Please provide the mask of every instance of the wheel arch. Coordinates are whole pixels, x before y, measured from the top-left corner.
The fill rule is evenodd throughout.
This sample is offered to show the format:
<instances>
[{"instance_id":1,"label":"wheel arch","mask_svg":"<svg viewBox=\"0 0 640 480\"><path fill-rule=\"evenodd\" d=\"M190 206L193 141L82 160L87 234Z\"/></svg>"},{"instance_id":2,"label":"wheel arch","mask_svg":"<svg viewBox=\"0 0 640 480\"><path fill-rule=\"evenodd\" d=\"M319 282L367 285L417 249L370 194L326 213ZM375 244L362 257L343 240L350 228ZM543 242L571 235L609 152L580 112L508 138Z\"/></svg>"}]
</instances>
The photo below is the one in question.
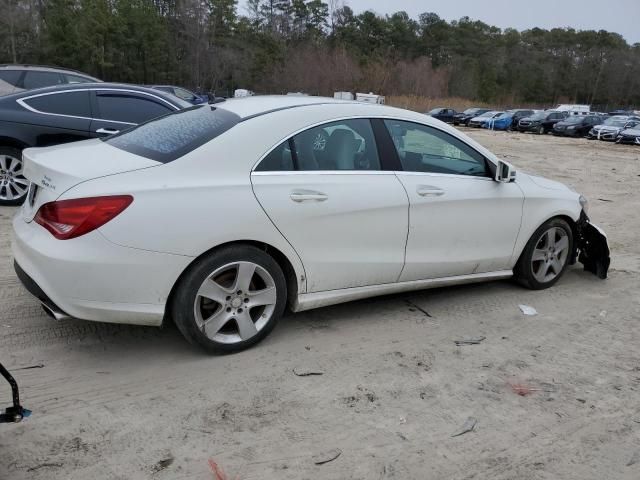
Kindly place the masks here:
<instances>
[{"instance_id":1,"label":"wheel arch","mask_svg":"<svg viewBox=\"0 0 640 480\"><path fill-rule=\"evenodd\" d=\"M566 221L572 230L572 235L574 240L573 245L573 250L569 262L574 265L575 261L575 256L576 244L575 240L577 235L577 221L572 218L569 214L563 213L559 213L548 217L536 225L525 240L516 255L514 255L515 261L514 266L518 264L531 237L541 226L550 221L556 219L560 219Z\"/></svg>"},{"instance_id":2,"label":"wheel arch","mask_svg":"<svg viewBox=\"0 0 640 480\"><path fill-rule=\"evenodd\" d=\"M29 147L29 145L19 140L12 137L4 136L0 136L0 147L6 147L15 148L19 150L22 150Z\"/></svg>"},{"instance_id":3,"label":"wheel arch","mask_svg":"<svg viewBox=\"0 0 640 480\"><path fill-rule=\"evenodd\" d=\"M279 249L265 242L253 240L238 240L223 243L209 249L193 259L184 269L175 281L167 298L163 320L163 325L170 317L170 310L177 287L187 273L200 259L217 251L223 248L231 246L251 246L260 249L272 257L281 268L285 277L287 288L287 305L290 309L291 304L297 297L299 288L298 283L298 276L292 263L286 255Z\"/></svg>"}]
</instances>

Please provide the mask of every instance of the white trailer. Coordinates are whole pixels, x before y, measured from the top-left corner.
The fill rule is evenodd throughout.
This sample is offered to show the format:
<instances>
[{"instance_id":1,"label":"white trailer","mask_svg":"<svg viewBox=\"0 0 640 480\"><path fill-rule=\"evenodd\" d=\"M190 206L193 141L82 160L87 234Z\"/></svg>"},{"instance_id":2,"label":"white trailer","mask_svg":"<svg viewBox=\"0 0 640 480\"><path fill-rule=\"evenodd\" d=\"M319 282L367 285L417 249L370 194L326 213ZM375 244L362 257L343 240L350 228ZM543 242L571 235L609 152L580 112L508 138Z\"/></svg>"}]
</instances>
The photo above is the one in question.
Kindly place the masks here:
<instances>
[{"instance_id":1,"label":"white trailer","mask_svg":"<svg viewBox=\"0 0 640 480\"><path fill-rule=\"evenodd\" d=\"M371 92L367 94L365 93L356 93L356 101L367 103L378 104L385 105L385 97L380 95L375 94Z\"/></svg>"},{"instance_id":2,"label":"white trailer","mask_svg":"<svg viewBox=\"0 0 640 480\"><path fill-rule=\"evenodd\" d=\"M354 97L353 93L341 91L342 92L334 92L334 99L353 101Z\"/></svg>"}]
</instances>

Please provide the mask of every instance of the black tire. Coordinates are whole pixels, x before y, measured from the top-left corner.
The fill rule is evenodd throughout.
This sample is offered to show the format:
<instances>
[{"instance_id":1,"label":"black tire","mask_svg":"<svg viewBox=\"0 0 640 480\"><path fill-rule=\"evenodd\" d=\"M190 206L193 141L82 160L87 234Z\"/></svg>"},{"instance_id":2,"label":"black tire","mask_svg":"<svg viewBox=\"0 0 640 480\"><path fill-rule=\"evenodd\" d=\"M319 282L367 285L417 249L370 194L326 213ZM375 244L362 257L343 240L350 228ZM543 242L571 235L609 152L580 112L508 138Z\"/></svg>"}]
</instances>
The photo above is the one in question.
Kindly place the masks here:
<instances>
[{"instance_id":1,"label":"black tire","mask_svg":"<svg viewBox=\"0 0 640 480\"><path fill-rule=\"evenodd\" d=\"M540 135L543 135L547 133L547 132L543 126L541 126L538 130L538 132L536 132Z\"/></svg>"},{"instance_id":2,"label":"black tire","mask_svg":"<svg viewBox=\"0 0 640 480\"><path fill-rule=\"evenodd\" d=\"M256 247L245 245L236 245L222 248L213 252L199 260L187 270L177 285L170 308L171 315L178 329L189 342L200 346L210 353L219 354L230 353L243 350L261 341L272 331L285 309L287 298L287 290L285 278L281 268L271 256ZM198 291L205 280L219 269L235 262L250 262L263 268L270 275L273 280L276 291L276 299L272 314L265 324L253 337L233 343L225 343L211 339L198 326L196 318L196 299ZM254 323L260 319L253 319ZM221 303L219 308L224 307Z\"/></svg>"},{"instance_id":3,"label":"black tire","mask_svg":"<svg viewBox=\"0 0 640 480\"><path fill-rule=\"evenodd\" d=\"M22 164L22 150L12 147L0 146L0 156L6 155L18 159ZM25 200L27 195L27 191L25 190L24 194L23 194L17 198L11 199L12 200L0 198L0 206L18 206L23 204ZM1 179L0 182L0 197L6 196L6 189L10 187L1 184ZM19 168L22 170L22 167ZM2 175L1 171L0 175Z\"/></svg>"},{"instance_id":4,"label":"black tire","mask_svg":"<svg viewBox=\"0 0 640 480\"><path fill-rule=\"evenodd\" d=\"M524 286L533 290L540 290L548 288L554 285L562 276L566 270L570 262L573 255L573 246L574 242L572 229L566 221L558 218L554 218L546 222L536 230L526 245L518 261L514 270L515 279ZM534 276L533 255L535 250L544 233L553 228L563 229L568 239L568 248L565 256L563 265L560 272L556 272L556 276L548 281L540 281Z\"/></svg>"}]
</instances>

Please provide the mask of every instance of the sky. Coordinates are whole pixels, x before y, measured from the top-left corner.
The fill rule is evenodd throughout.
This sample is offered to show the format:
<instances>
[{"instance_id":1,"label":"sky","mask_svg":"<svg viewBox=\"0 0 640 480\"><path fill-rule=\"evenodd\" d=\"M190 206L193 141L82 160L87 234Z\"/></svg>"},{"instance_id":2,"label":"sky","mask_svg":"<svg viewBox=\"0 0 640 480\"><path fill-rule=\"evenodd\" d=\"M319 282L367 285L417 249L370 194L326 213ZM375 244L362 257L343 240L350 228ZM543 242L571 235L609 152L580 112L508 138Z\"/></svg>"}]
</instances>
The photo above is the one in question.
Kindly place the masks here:
<instances>
[{"instance_id":1,"label":"sky","mask_svg":"<svg viewBox=\"0 0 640 480\"><path fill-rule=\"evenodd\" d=\"M537 0L533 1L513 0L387 0L343 0L357 13L366 10L372 10L380 14L385 14L403 10L416 19L421 12L434 12L448 21L455 20L465 16L502 28L512 27L521 30L537 27L548 29L556 27L571 27L578 30L606 30L619 33L631 44L640 42L640 0ZM241 6L247 2L240 0Z\"/></svg>"}]
</instances>

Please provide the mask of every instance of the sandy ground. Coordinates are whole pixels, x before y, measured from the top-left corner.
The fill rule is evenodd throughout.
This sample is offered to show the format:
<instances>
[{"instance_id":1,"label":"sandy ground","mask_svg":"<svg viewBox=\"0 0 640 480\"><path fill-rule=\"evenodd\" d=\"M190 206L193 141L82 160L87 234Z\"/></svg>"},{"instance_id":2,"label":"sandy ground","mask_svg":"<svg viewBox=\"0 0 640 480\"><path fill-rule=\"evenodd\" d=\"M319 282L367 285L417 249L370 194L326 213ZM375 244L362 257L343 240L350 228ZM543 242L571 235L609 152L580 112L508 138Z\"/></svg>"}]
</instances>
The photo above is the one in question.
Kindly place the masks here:
<instances>
[{"instance_id":1,"label":"sandy ground","mask_svg":"<svg viewBox=\"0 0 640 480\"><path fill-rule=\"evenodd\" d=\"M603 282L575 267L551 290L533 293L508 282L450 288L368 300L286 317L266 341L249 351L226 357L209 357L187 344L172 325L162 330L71 321L57 323L44 316L36 302L20 286L12 270L9 245L11 208L0 208L0 357L20 382L25 406L33 409L33 417L18 425L0 426L0 479L214 479L207 462L212 457L232 478L251 479L640 479L640 149L588 141L474 130L471 135L517 167L568 183L591 198L591 217L608 231L614 256L609 280ZM470 416L478 420L474 431L452 438ZM336 448L342 452L336 460L318 466L313 462ZM454 339L484 336L482 344L456 347ZM295 367L324 372L321 376L296 377ZM537 308L538 316L524 316L517 307L523 303ZM533 389L528 396L515 394L511 384L525 384ZM9 404L8 390L0 382L0 405ZM16 369L41 364L43 368Z\"/></svg>"}]
</instances>

